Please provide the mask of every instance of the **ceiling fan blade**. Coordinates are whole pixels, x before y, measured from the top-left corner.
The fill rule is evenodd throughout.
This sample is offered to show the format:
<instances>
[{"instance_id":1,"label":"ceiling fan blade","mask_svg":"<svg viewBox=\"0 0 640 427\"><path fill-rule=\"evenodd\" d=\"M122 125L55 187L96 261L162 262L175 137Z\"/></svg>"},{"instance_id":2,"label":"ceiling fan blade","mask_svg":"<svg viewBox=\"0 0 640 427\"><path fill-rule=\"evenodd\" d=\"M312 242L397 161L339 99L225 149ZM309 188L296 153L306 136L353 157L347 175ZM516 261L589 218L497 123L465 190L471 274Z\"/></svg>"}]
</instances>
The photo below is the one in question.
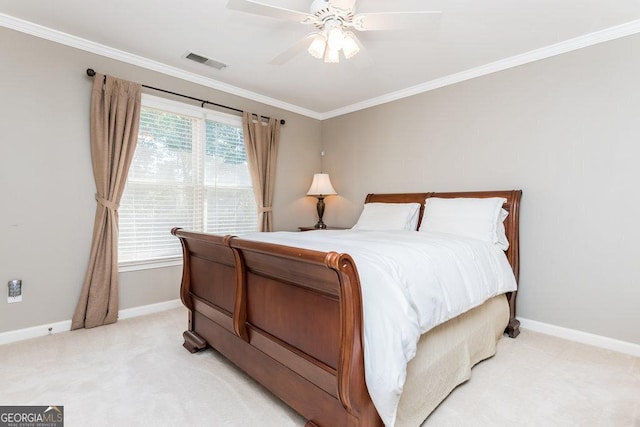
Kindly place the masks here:
<instances>
[{"instance_id":1,"label":"ceiling fan blade","mask_svg":"<svg viewBox=\"0 0 640 427\"><path fill-rule=\"evenodd\" d=\"M299 40L290 47L271 60L268 64L275 65L281 65L287 62L299 54L307 49L311 43L313 36L318 33L311 33Z\"/></svg>"},{"instance_id":2,"label":"ceiling fan blade","mask_svg":"<svg viewBox=\"0 0 640 427\"><path fill-rule=\"evenodd\" d=\"M402 29L426 27L439 24L442 12L440 11L416 11L414 12L391 12L369 13L355 14L353 21L353 26L356 30L363 31L396 30Z\"/></svg>"},{"instance_id":3,"label":"ceiling fan blade","mask_svg":"<svg viewBox=\"0 0 640 427\"><path fill-rule=\"evenodd\" d=\"M234 10L279 19L297 22L301 22L313 16L311 14L294 10L287 9L250 0L228 0L227 5L227 9Z\"/></svg>"}]
</instances>

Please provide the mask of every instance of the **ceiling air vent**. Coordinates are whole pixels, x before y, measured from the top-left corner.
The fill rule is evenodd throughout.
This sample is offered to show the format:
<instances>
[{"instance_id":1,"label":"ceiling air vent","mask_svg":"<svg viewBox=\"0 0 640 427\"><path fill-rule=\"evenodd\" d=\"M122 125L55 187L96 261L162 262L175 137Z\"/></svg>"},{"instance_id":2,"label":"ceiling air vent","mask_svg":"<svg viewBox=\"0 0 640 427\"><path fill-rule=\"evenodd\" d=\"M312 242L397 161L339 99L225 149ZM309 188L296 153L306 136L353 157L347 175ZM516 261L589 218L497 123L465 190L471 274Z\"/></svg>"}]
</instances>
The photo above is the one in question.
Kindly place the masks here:
<instances>
[{"instance_id":1,"label":"ceiling air vent","mask_svg":"<svg viewBox=\"0 0 640 427\"><path fill-rule=\"evenodd\" d=\"M185 57L190 60L212 67L216 69L221 70L227 67L227 65L223 63L210 59L194 53L190 51Z\"/></svg>"}]
</instances>

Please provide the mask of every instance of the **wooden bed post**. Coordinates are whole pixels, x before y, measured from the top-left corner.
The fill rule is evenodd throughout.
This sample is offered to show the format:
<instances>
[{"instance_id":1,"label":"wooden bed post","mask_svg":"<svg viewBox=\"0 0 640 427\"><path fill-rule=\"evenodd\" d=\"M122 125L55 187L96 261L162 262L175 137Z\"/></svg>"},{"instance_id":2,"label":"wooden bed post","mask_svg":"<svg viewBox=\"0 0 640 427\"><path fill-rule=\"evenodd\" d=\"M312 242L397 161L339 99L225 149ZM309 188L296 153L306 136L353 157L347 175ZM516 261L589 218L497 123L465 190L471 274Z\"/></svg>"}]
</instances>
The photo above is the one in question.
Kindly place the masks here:
<instances>
[{"instance_id":1,"label":"wooden bed post","mask_svg":"<svg viewBox=\"0 0 640 427\"><path fill-rule=\"evenodd\" d=\"M510 221L505 221L506 232L509 237L510 246L507 252L507 257L512 267L516 281L519 288L519 245L520 241L519 234L519 217L520 201L522 194L522 190L512 190L509 199L509 217ZM516 317L516 304L517 290L507 294L510 310L510 318L509 323L505 331L509 337L514 338L520 334L520 322Z\"/></svg>"},{"instance_id":2,"label":"wooden bed post","mask_svg":"<svg viewBox=\"0 0 640 427\"><path fill-rule=\"evenodd\" d=\"M180 297L182 302L188 309L188 328L183 334L184 341L183 345L189 352L194 353L199 351L207 347L207 342L194 332L193 323L193 313L194 307L190 295L190 286L191 282L190 277L190 260L188 256L189 252L186 240L179 238L183 251L183 270ZM179 227L176 227L171 230L171 234L175 236L180 229Z\"/></svg>"},{"instance_id":3,"label":"wooden bed post","mask_svg":"<svg viewBox=\"0 0 640 427\"><path fill-rule=\"evenodd\" d=\"M375 408L372 404L365 381L364 362L364 332L363 309L361 286L355 262L349 255L330 252L325 259L325 264L338 273L340 284L341 331L340 358L337 371L338 396L343 407L359 421L359 425L368 426L376 426L380 424L380 418Z\"/></svg>"},{"instance_id":4,"label":"wooden bed post","mask_svg":"<svg viewBox=\"0 0 640 427\"><path fill-rule=\"evenodd\" d=\"M236 335L246 342L249 342L249 337L246 325L247 315L247 303L246 290L247 286L246 275L246 267L242 253L236 248L230 248L232 249L236 265L236 282L235 299L233 315L233 328ZM232 238L230 235L225 238L225 243L231 247L230 242Z\"/></svg>"}]
</instances>

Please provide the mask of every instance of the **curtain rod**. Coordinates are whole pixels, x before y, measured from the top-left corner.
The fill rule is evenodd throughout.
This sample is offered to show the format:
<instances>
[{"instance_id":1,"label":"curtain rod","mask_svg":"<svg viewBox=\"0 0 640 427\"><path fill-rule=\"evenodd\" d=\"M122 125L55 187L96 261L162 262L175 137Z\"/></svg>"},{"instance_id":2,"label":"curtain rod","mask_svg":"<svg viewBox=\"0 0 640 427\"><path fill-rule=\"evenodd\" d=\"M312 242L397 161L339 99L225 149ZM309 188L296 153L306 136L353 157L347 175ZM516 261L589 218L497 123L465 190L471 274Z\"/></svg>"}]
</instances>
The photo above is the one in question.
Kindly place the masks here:
<instances>
[{"instance_id":1,"label":"curtain rod","mask_svg":"<svg viewBox=\"0 0 640 427\"><path fill-rule=\"evenodd\" d=\"M162 89L142 84L141 86L145 88L166 93L173 95L178 96L200 102L202 107L206 104L208 104L242 113L243 113L243 110L212 102L194 97ZM95 77L96 73L91 67L86 70L86 74L91 77ZM267 116L259 116L262 118L268 120L271 118ZM284 125L285 124L285 120L281 119L279 124Z\"/></svg>"}]
</instances>

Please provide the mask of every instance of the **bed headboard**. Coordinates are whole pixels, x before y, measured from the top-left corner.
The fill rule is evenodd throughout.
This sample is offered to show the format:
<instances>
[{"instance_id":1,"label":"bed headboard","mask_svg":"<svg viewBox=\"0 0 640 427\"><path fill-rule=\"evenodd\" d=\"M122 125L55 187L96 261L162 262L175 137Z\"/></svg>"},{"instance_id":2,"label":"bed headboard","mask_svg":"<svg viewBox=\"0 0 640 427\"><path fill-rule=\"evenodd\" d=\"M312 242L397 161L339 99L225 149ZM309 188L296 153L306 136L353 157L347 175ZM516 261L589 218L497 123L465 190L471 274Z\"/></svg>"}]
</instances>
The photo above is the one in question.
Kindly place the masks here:
<instances>
[{"instance_id":1,"label":"bed headboard","mask_svg":"<svg viewBox=\"0 0 640 427\"><path fill-rule=\"evenodd\" d=\"M520 190L507 190L503 191L456 192L448 192L440 193L434 192L420 193L368 194L364 203L376 202L381 203L421 203L418 229L423 216L425 200L430 197L451 198L476 198L499 197L505 198L506 201L503 206L509 213L504 223L506 235L509 242L509 247L505 252L508 260L514 272L517 281L519 277L519 207L522 191Z\"/></svg>"}]
</instances>

